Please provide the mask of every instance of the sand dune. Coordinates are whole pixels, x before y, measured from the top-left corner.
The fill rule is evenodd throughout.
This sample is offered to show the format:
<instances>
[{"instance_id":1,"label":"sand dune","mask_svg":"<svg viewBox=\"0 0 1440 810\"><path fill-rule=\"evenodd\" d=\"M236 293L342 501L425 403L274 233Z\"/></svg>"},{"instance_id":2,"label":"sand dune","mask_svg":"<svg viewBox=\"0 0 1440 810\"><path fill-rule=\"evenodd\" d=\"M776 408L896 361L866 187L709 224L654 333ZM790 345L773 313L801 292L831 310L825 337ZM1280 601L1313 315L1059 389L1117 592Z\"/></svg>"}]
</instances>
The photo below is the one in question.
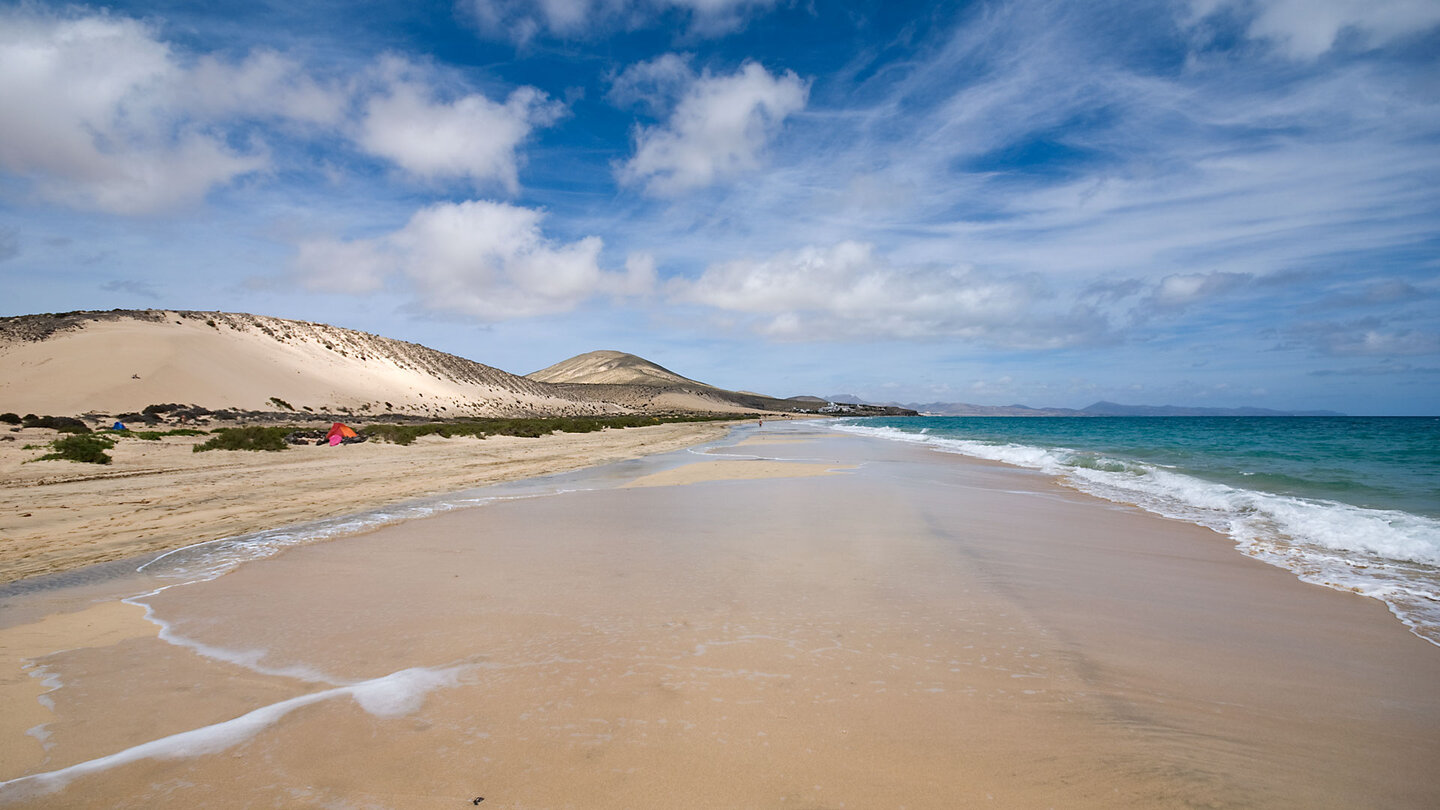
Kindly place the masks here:
<instances>
[{"instance_id":1,"label":"sand dune","mask_svg":"<svg viewBox=\"0 0 1440 810\"><path fill-rule=\"evenodd\" d=\"M737 413L814 411L814 403L722 389L692 380L634 355L611 351L587 353L523 377L417 344L323 324L236 313L155 310L119 311L0 317L0 410L44 415L121 414L164 403L259 412L369 416L389 413L433 418L567 416L636 413ZM863 415L914 413L891 408L856 408Z\"/></svg>"},{"instance_id":2,"label":"sand dune","mask_svg":"<svg viewBox=\"0 0 1440 810\"><path fill-rule=\"evenodd\" d=\"M0 410L56 414L134 411L151 404L175 402L221 408L274 411L283 409L276 399L298 410L408 413L437 416L492 416L571 415L625 412L625 408L609 403L579 400L546 385L427 347L333 326L242 314L202 312L141 311L13 318L0 320Z\"/></svg>"}]
</instances>

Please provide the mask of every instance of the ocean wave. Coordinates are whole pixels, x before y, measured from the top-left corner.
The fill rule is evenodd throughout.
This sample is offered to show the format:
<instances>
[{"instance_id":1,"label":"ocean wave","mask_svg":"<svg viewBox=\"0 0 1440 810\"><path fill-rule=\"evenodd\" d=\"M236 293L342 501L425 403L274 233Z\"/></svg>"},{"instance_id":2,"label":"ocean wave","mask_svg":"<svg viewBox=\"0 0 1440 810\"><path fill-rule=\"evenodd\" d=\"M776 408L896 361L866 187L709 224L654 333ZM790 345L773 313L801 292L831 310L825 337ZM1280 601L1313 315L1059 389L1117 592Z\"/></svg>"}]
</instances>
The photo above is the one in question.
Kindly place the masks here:
<instances>
[{"instance_id":1,"label":"ocean wave","mask_svg":"<svg viewBox=\"0 0 1440 810\"><path fill-rule=\"evenodd\" d=\"M1294 572L1302 580L1379 599L1418 636L1440 647L1440 521L1402 511L1365 508L1332 501L1268 493L1201 479L1153 464L1061 447L1048 448L1012 443L987 442L864 425L837 424L837 431L928 446L935 449L1042 471L1083 492L1115 502L1137 506L1152 513L1201 525L1233 538L1242 553Z\"/></svg>"}]
</instances>

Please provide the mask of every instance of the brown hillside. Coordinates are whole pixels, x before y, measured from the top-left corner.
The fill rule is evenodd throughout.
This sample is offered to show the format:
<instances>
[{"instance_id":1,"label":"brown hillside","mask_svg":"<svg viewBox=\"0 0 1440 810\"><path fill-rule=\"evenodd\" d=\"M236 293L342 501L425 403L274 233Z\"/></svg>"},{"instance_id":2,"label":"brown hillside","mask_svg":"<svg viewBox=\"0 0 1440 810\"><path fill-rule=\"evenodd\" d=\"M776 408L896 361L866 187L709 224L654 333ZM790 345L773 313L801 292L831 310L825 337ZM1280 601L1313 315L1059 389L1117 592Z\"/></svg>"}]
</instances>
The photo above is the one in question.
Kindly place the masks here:
<instances>
[{"instance_id":1,"label":"brown hillside","mask_svg":"<svg viewBox=\"0 0 1440 810\"><path fill-rule=\"evenodd\" d=\"M546 383L575 383L595 385L637 385L663 388L686 386L711 387L706 384L682 376L643 358L619 351L601 350L579 355L527 375L529 379Z\"/></svg>"}]
</instances>

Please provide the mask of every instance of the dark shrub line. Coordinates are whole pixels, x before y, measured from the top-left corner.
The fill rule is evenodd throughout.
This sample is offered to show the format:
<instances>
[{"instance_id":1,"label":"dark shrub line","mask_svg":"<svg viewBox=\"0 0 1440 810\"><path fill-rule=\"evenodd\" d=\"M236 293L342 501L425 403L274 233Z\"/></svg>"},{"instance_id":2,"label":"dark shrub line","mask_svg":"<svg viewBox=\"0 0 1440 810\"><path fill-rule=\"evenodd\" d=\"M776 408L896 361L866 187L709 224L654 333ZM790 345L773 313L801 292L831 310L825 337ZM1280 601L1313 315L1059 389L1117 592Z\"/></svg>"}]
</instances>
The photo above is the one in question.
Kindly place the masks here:
<instances>
[{"instance_id":1,"label":"dark shrub line","mask_svg":"<svg viewBox=\"0 0 1440 810\"><path fill-rule=\"evenodd\" d=\"M281 451L288 449L284 436L291 431L289 427L246 426L242 427L217 429L209 440L193 447L192 452L201 452L218 449L225 450Z\"/></svg>"},{"instance_id":2,"label":"dark shrub line","mask_svg":"<svg viewBox=\"0 0 1440 810\"><path fill-rule=\"evenodd\" d=\"M408 445L421 436L436 435L447 438L458 436L469 436L482 439L492 435L527 437L538 437L557 432L568 433L588 433L610 428L638 427L681 422L725 421L744 418L740 415L650 416L645 414L604 417L564 417L521 419L484 419L450 423L394 424L370 424L359 431L367 437L402 445Z\"/></svg>"}]
</instances>

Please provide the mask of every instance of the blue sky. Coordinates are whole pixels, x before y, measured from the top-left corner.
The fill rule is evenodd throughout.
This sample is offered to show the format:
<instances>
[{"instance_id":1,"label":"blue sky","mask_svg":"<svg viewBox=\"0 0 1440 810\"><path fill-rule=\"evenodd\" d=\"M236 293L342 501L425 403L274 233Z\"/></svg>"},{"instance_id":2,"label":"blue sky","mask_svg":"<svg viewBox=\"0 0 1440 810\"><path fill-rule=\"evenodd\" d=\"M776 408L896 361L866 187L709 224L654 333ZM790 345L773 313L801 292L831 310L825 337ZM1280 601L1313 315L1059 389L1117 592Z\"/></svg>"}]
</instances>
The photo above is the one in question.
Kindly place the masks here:
<instances>
[{"instance_id":1,"label":"blue sky","mask_svg":"<svg viewBox=\"0 0 1440 810\"><path fill-rule=\"evenodd\" d=\"M880 401L1083 406L1101 398L1130 403L1332 409L1361 414L1440 414L1440 4L1423 0L1176 0L1172 2L799 2L783 0L460 0L456 2L0 4L0 314L149 307L238 311L325 322L411 340L521 374L599 347L631 351L707 383L780 395L849 393Z\"/></svg>"}]
</instances>

